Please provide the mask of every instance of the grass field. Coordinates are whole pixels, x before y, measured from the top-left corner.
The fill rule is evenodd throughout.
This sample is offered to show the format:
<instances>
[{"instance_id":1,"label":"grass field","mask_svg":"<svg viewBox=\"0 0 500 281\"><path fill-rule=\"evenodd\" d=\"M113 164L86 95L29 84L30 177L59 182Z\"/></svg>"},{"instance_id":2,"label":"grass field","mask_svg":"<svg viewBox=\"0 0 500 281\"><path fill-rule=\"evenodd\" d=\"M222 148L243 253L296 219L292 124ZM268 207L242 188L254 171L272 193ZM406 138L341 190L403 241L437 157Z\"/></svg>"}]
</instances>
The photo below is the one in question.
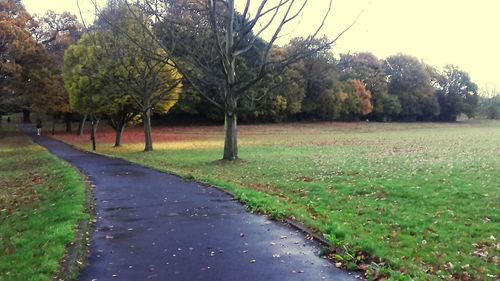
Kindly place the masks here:
<instances>
[{"instance_id":1,"label":"grass field","mask_svg":"<svg viewBox=\"0 0 500 281\"><path fill-rule=\"evenodd\" d=\"M223 127L189 127L155 128L155 152L143 153L141 128L125 130L124 147L112 148L113 135L111 130L102 130L98 135L98 152L120 157L227 189L251 208L281 218L290 218L303 223L329 239L337 248L329 255L346 267L365 269L379 279L390 275L394 279L414 278L418 280L494 280L499 278L500 224L500 122L474 122L451 124L401 124L347 123L283 124L239 127L240 160L233 164L217 161L222 155ZM59 133L58 137L85 149L89 149L88 136L80 137Z\"/></svg>"},{"instance_id":2,"label":"grass field","mask_svg":"<svg viewBox=\"0 0 500 281\"><path fill-rule=\"evenodd\" d=\"M79 221L88 217L84 213L83 203L84 199L84 184L81 175L67 164L57 159L39 146L34 144L24 135L11 126L0 130L0 280L4 281L37 280L51 281L60 268L60 262L65 255L65 247L74 240L75 227Z\"/></svg>"}]
</instances>

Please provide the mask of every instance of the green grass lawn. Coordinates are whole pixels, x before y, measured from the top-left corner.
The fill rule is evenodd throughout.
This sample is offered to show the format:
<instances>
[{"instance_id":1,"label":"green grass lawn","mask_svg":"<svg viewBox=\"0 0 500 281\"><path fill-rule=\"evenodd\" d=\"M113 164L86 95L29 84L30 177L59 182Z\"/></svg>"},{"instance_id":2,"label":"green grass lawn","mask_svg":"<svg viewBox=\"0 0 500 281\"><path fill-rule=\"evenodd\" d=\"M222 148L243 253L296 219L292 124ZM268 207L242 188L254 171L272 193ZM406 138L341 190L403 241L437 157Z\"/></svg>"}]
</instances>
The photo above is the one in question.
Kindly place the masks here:
<instances>
[{"instance_id":1,"label":"green grass lawn","mask_svg":"<svg viewBox=\"0 0 500 281\"><path fill-rule=\"evenodd\" d=\"M378 271L378 277L390 275L395 279L412 277L418 280L434 279L493 280L499 277L500 201L500 122L474 122L451 124L386 124L364 123L352 124L334 123L239 126L240 161L233 164L221 162L223 136L221 127L204 127L159 129L167 140L156 142L154 153L144 153L142 143L130 143L120 148L111 148L112 131L102 132L99 137L108 143L100 143L98 152L120 157L227 189L253 209L282 218L291 218L303 223L329 239L337 248L329 255L349 268L364 268L370 271ZM88 136L78 139L64 135L59 137L87 149ZM375 261L366 267L361 260ZM130 130L128 135L140 134L138 130Z\"/></svg>"},{"instance_id":2,"label":"green grass lawn","mask_svg":"<svg viewBox=\"0 0 500 281\"><path fill-rule=\"evenodd\" d=\"M84 185L82 176L74 169L67 164L57 159L39 146L34 144L24 135L12 127L0 128L0 281L52 280L60 268L60 262L65 255L65 247L74 240L75 227L80 220L88 218L84 211Z\"/></svg>"}]
</instances>

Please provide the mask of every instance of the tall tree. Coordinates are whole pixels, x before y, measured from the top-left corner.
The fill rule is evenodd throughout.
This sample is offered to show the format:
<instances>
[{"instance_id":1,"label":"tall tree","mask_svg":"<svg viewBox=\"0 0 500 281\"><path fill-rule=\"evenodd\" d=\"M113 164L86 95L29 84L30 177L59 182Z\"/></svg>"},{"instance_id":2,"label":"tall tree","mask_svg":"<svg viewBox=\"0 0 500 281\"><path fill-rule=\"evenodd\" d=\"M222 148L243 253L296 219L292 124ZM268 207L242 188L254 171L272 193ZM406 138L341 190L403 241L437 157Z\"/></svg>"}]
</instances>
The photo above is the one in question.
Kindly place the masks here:
<instances>
[{"instance_id":1,"label":"tall tree","mask_svg":"<svg viewBox=\"0 0 500 281\"><path fill-rule=\"evenodd\" d=\"M343 91L339 78L339 74L337 70L336 60L331 52L324 50L302 59L303 68L301 70L305 85L305 97L302 103L302 108L301 113L304 115L325 120L333 120L338 118L340 113L339 108L333 109L340 105L336 96L337 93ZM297 52L296 49L300 50L304 42L304 38L295 38L286 47L293 52ZM317 41L316 44L323 44Z\"/></svg>"},{"instance_id":2,"label":"tall tree","mask_svg":"<svg viewBox=\"0 0 500 281\"><path fill-rule=\"evenodd\" d=\"M279 73L287 66L321 50L328 49L336 40L326 40L320 45L315 45L315 40L331 9L332 1L325 2L325 16L319 25L305 41L301 49L282 60L274 61L270 59L270 52L277 39L281 36L285 27L298 20L308 3L308 0L281 0L276 2L264 0L258 2L255 11L251 13L251 0L244 1L242 14L235 11L235 0L178 1L158 0L143 0L144 5L153 16L157 28L155 30L161 37L162 48L178 69L200 94L224 112L225 134L223 159L231 161L238 158L237 139L237 117L239 109L238 103L241 97L271 72ZM242 75L242 70L238 66L238 61L251 51L257 51L258 59L254 63L250 76ZM175 49L181 42L178 31L188 35L181 38L188 40L201 37L205 39L202 44L186 44L181 47L188 49L184 51L185 59L177 58ZM268 42L261 41L260 36L265 32L272 33ZM190 71L194 66L201 75L197 75Z\"/></svg>"},{"instance_id":3,"label":"tall tree","mask_svg":"<svg viewBox=\"0 0 500 281\"><path fill-rule=\"evenodd\" d=\"M52 11L47 11L45 15L39 16L35 15L29 26L30 33L48 52L53 64L51 77L52 76L51 90L44 92L44 96L37 99L38 103L38 107L44 108L46 112L54 117L54 122L62 115L66 124L66 132L71 132L72 113L69 106L69 95L65 89L62 74L64 55L65 50L71 45L76 44L82 33L82 27L75 16L67 12L59 14Z\"/></svg>"},{"instance_id":4,"label":"tall tree","mask_svg":"<svg viewBox=\"0 0 500 281\"><path fill-rule=\"evenodd\" d=\"M27 102L25 87L32 80L28 80L30 71L35 69L36 63L44 59L40 47L36 43L27 30L27 26L31 18L19 1L10 0L0 1L0 107L5 111L24 109L25 113L25 121L29 121L29 114L30 105L25 103Z\"/></svg>"},{"instance_id":5,"label":"tall tree","mask_svg":"<svg viewBox=\"0 0 500 281\"><path fill-rule=\"evenodd\" d=\"M461 70L457 66L451 65L445 66L443 74L438 77L438 91L437 93L441 111L439 117L440 120L445 121L456 121L458 116L463 113L472 118L476 112L478 101L478 88L476 84L471 81L469 74Z\"/></svg>"},{"instance_id":6,"label":"tall tree","mask_svg":"<svg viewBox=\"0 0 500 281\"><path fill-rule=\"evenodd\" d=\"M100 17L102 31L100 36L94 36L95 43L100 47L101 55L112 62L111 68L121 71L111 78L114 84L122 89L121 94L122 98L134 104L131 108L136 108L140 111L144 127L145 143L145 151L153 151L151 120L151 116L154 111L165 113L169 111L178 100L182 89L183 76L177 70L172 62L158 44L158 40L143 23L149 19L137 8L130 10L120 1L110 3L106 10L102 11Z\"/></svg>"},{"instance_id":7,"label":"tall tree","mask_svg":"<svg viewBox=\"0 0 500 281\"><path fill-rule=\"evenodd\" d=\"M385 72L389 79L388 90L390 94L397 97L402 109L398 117L400 120L409 121L424 120L429 119L431 120L439 115L439 104L436 97L434 88L431 85L431 77L425 65L415 58L407 55L399 54L387 58L385 65Z\"/></svg>"},{"instance_id":8,"label":"tall tree","mask_svg":"<svg viewBox=\"0 0 500 281\"><path fill-rule=\"evenodd\" d=\"M96 127L98 120L114 106L112 94L116 91L108 82L106 75L107 71L106 62L98 58L96 54L97 50L89 35L84 35L76 45L71 46L66 50L64 59L63 74L66 89L69 94L69 99L72 110L88 115L90 117L92 126L91 133L91 138L93 149L96 150Z\"/></svg>"}]
</instances>

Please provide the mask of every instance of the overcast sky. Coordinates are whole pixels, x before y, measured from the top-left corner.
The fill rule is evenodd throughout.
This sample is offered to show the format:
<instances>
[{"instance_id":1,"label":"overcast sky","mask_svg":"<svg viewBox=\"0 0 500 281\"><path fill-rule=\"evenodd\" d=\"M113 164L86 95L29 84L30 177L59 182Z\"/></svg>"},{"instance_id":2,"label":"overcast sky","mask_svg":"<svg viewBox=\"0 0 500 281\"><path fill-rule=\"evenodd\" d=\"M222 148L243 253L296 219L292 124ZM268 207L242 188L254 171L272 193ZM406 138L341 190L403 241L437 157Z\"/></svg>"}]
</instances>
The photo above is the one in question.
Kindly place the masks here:
<instances>
[{"instance_id":1,"label":"overcast sky","mask_svg":"<svg viewBox=\"0 0 500 281\"><path fill-rule=\"evenodd\" d=\"M351 52L369 51L382 58L399 53L409 54L422 59L427 63L440 68L447 64L454 64L468 72L479 87L500 90L500 1L496 0L334 0L333 10L324 29L325 34L333 38L346 27L364 10L357 23L345 35L341 37L333 50L335 54ZM286 31L282 42L296 36L305 35L313 32L327 7L328 0L310 0L307 9L303 14L300 21L290 26ZM51 9L57 12L68 11L78 15L76 0L21 0L30 13L43 14L46 10ZM86 21L91 21L93 8L90 0L79 0ZM242 4L244 0L236 0ZM253 0L254 4L261 1ZM97 1L104 4L104 0Z\"/></svg>"}]
</instances>

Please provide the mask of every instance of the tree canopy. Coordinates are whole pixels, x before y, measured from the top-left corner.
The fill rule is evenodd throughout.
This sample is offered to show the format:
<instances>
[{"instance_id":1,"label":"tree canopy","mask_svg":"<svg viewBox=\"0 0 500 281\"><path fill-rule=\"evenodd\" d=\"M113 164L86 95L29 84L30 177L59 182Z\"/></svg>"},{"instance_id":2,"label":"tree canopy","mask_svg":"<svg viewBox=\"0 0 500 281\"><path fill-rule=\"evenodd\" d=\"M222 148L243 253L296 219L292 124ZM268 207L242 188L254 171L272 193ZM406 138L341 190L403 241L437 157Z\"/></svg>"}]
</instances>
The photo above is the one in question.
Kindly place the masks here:
<instances>
[{"instance_id":1,"label":"tree canopy","mask_svg":"<svg viewBox=\"0 0 500 281\"><path fill-rule=\"evenodd\" d=\"M49 12L31 17L18 0L0 1L0 113L23 111L28 114L33 107L55 116L63 115L70 126L73 112L92 115L94 120L106 118L117 132L116 145L120 145L120 138L123 127L143 121L145 136L145 150L152 150L151 114L170 112L178 116L192 115L218 122L224 121L226 130L224 160L237 159L237 120L244 122L278 122L299 120L456 121L462 114L468 117L496 115L485 113L488 99L480 99L477 86L466 72L453 65L438 70L409 55L397 54L381 60L371 53L333 54L329 47L337 40L318 36L324 21L306 37L293 39L282 47L275 44L284 26L296 20L304 8L295 1L283 1L274 6L263 0L254 14L248 8L238 12L233 1L222 2L180 0L138 1L110 0L103 10L98 11L97 20L85 29L72 14ZM331 4L329 0L325 4L325 18L330 13ZM265 32L272 34L266 41L260 36Z\"/></svg>"}]
</instances>

